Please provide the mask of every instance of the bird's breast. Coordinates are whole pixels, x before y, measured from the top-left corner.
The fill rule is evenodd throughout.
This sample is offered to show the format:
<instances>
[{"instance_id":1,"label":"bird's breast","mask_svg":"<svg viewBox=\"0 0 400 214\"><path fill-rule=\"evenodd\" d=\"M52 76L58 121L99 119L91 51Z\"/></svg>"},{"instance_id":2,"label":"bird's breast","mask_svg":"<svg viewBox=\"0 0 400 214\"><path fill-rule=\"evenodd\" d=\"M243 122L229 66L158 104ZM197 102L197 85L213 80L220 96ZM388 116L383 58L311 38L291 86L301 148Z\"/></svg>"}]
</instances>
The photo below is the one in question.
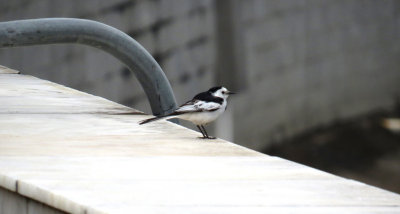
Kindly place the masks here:
<instances>
[{"instance_id":1,"label":"bird's breast","mask_svg":"<svg viewBox=\"0 0 400 214\"><path fill-rule=\"evenodd\" d=\"M223 112L223 108L222 111L220 110L209 112L197 112L179 115L179 118L182 119L187 120L195 124L196 125L205 125L217 119L219 115L221 115Z\"/></svg>"}]
</instances>

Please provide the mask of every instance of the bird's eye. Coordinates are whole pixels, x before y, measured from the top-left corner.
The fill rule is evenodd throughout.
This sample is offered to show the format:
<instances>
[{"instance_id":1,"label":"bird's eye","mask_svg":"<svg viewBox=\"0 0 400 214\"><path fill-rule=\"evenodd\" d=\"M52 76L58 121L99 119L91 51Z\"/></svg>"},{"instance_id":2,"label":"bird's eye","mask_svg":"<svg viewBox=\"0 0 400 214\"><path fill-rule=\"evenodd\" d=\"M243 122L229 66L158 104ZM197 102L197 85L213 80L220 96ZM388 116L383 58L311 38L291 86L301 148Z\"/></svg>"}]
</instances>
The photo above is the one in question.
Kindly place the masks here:
<instances>
[{"instance_id":1,"label":"bird's eye","mask_svg":"<svg viewBox=\"0 0 400 214\"><path fill-rule=\"evenodd\" d=\"M227 92L223 91L222 90L222 94L225 94Z\"/></svg>"}]
</instances>

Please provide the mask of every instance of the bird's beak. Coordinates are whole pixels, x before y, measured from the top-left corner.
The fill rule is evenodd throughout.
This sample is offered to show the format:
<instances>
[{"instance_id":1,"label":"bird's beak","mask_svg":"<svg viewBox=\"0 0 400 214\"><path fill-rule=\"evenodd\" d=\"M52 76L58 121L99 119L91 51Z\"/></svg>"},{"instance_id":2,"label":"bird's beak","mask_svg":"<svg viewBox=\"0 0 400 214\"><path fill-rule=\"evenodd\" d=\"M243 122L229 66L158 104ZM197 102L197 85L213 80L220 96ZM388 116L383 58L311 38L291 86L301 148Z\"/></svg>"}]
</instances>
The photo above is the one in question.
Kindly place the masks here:
<instances>
[{"instance_id":1,"label":"bird's beak","mask_svg":"<svg viewBox=\"0 0 400 214\"><path fill-rule=\"evenodd\" d=\"M231 95L236 94L235 92L228 91L227 94Z\"/></svg>"}]
</instances>

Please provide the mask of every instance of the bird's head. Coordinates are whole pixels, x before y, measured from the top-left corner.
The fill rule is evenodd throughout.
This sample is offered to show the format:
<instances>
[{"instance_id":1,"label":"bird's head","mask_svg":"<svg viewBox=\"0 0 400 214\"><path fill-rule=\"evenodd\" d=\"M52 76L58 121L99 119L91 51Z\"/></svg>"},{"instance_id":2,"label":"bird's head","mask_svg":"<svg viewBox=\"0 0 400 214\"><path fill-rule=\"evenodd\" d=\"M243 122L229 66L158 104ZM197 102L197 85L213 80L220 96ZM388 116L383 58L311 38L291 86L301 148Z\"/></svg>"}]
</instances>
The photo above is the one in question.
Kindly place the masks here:
<instances>
[{"instance_id":1,"label":"bird's head","mask_svg":"<svg viewBox=\"0 0 400 214\"><path fill-rule=\"evenodd\" d=\"M229 95L234 94L236 94L221 86L216 86L218 87L214 87L208 90L213 96L219 97L225 99L229 97Z\"/></svg>"}]
</instances>

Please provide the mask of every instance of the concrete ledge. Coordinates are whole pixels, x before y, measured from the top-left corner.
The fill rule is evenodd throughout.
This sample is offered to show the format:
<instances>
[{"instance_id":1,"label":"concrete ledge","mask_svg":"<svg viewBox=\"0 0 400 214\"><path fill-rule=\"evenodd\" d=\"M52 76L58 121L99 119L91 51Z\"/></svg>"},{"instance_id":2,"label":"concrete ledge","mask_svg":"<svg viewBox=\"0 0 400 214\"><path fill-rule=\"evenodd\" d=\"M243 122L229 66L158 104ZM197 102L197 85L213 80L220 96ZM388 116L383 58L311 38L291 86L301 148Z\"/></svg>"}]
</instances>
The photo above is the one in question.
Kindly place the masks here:
<instances>
[{"instance_id":1,"label":"concrete ledge","mask_svg":"<svg viewBox=\"0 0 400 214\"><path fill-rule=\"evenodd\" d=\"M2 188L0 188L0 213L5 214L13 214L17 213L22 214L64 214L66 213L52 208L46 205L23 196L11 191L6 190Z\"/></svg>"},{"instance_id":2,"label":"concrete ledge","mask_svg":"<svg viewBox=\"0 0 400 214\"><path fill-rule=\"evenodd\" d=\"M19 74L20 72L16 70L11 69L7 67L0 65L0 74Z\"/></svg>"},{"instance_id":3,"label":"concrete ledge","mask_svg":"<svg viewBox=\"0 0 400 214\"><path fill-rule=\"evenodd\" d=\"M345 179L276 157L270 157L223 140L204 140L196 138L201 134L171 123L161 121L142 126L138 126L138 121L148 117L140 112L113 102L30 76L2 72L0 67L0 162L0 187L67 213L269 213L400 213L400 195L354 181Z\"/></svg>"}]
</instances>

